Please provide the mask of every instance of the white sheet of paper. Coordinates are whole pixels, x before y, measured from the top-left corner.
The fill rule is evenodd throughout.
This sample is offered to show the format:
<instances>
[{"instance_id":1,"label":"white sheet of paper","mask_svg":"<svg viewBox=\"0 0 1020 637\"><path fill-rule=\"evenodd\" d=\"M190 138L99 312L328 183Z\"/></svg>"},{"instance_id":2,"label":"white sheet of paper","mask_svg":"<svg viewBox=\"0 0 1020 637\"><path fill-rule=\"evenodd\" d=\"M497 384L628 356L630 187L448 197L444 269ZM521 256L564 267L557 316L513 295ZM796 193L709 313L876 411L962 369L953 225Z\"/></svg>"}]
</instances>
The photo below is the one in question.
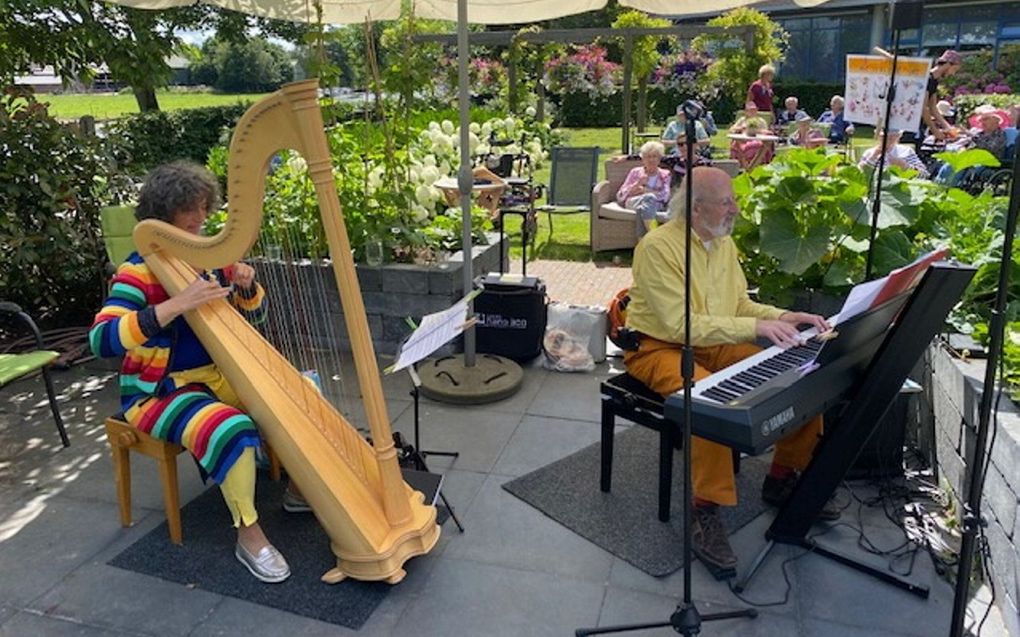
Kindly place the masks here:
<instances>
[{"instance_id":1,"label":"white sheet of paper","mask_svg":"<svg viewBox=\"0 0 1020 637\"><path fill-rule=\"evenodd\" d=\"M418 327L401 347L396 364L386 370L389 373L401 370L425 358L445 344L463 332L467 315L468 305L468 297L459 301L446 310L423 316Z\"/></svg>"},{"instance_id":2,"label":"white sheet of paper","mask_svg":"<svg viewBox=\"0 0 1020 637\"><path fill-rule=\"evenodd\" d=\"M850 292L841 310L838 315L840 322L845 321L867 310L885 284L888 277L883 278L859 284L855 286Z\"/></svg>"}]
</instances>

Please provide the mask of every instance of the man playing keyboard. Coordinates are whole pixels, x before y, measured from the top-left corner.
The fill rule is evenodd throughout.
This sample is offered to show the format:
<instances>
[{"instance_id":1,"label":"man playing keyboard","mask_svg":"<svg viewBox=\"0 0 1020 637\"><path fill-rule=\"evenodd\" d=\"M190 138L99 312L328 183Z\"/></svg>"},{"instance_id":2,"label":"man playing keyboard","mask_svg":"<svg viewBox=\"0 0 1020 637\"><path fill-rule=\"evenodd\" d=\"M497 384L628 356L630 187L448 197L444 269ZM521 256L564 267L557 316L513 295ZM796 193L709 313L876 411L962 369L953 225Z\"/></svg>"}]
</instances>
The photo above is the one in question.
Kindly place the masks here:
<instances>
[{"instance_id":1,"label":"man playing keyboard","mask_svg":"<svg viewBox=\"0 0 1020 637\"><path fill-rule=\"evenodd\" d=\"M737 248L730 236L738 213L730 177L718 168L696 167L693 174L691 282L691 336L695 359L695 382L762 350L752 342L761 336L784 348L800 344L798 325L814 326L820 333L830 327L820 315L788 311L750 300L746 280L739 263ZM640 348L625 353L625 365L630 374L664 397L682 389L681 348L684 338L685 182L668 204L671 220L648 233L635 249L626 326L640 334ZM692 550L719 579L734 575L737 562L716 508L738 503L730 448L695 436L691 447L693 492ZM822 417L818 416L777 443L772 466L763 483L761 498L778 507L790 495L799 473L807 466L822 430ZM838 519L839 510L828 503L818 518Z\"/></svg>"}]
</instances>

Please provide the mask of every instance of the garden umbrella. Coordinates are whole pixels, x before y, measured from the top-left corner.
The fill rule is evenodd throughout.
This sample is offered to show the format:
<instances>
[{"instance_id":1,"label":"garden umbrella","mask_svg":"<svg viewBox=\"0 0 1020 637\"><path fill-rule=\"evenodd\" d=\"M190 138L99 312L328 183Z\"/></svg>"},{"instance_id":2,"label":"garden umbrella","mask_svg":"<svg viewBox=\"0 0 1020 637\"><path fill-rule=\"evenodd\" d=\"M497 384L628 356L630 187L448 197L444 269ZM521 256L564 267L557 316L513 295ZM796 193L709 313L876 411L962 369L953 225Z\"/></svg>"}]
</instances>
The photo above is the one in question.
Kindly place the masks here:
<instances>
[{"instance_id":1,"label":"garden umbrella","mask_svg":"<svg viewBox=\"0 0 1020 637\"><path fill-rule=\"evenodd\" d=\"M414 0L415 15L424 18L457 21L458 91L460 134L461 169L458 179L461 196L463 225L462 238L464 291L471 290L473 286L471 225L470 220L472 177L470 170L469 140L468 23L489 24L519 24L556 18L598 9L605 6L607 0ZM108 0L118 4L145 9L160 9L202 3L260 16L300 22L318 22L320 8L322 22L328 24L349 24L372 20L396 19L400 16L401 0L246 0ZM768 0L620 0L621 5L659 15L676 16L721 12L738 7L760 4ZM464 336L464 366L470 368L475 366L475 340L474 329L468 329ZM793 0L799 6L815 6L828 0Z\"/></svg>"}]
</instances>

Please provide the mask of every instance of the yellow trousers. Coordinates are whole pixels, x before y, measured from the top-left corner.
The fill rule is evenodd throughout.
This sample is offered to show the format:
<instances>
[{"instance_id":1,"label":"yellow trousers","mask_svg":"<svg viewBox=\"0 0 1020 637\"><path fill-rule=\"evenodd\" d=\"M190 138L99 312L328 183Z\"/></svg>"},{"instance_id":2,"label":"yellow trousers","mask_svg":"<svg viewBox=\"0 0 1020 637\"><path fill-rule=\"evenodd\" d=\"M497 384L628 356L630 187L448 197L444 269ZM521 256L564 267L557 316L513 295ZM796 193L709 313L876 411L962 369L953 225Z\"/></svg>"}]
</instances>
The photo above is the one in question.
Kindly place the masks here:
<instances>
[{"instance_id":1,"label":"yellow trousers","mask_svg":"<svg viewBox=\"0 0 1020 637\"><path fill-rule=\"evenodd\" d=\"M232 517L234 527L251 526L257 522L258 516L255 506L256 461L253 447L246 447L228 471L220 485L221 492ZM179 388L192 383L201 383L208 387L219 401L239 409L243 409L240 399L214 364L180 372L173 372L171 376Z\"/></svg>"},{"instance_id":2,"label":"yellow trousers","mask_svg":"<svg viewBox=\"0 0 1020 637\"><path fill-rule=\"evenodd\" d=\"M737 497L731 451L729 447L695 436L691 447L693 492L696 498L722 505L736 505ZM625 352L624 361L629 374L641 381L658 394L666 396L682 389L681 360L682 352L680 344L664 342L643 335L639 350ZM817 417L775 444L774 463L800 471L806 467L822 432L822 416ZM758 346L748 343L694 348L695 361L694 380L699 380L760 351Z\"/></svg>"}]
</instances>

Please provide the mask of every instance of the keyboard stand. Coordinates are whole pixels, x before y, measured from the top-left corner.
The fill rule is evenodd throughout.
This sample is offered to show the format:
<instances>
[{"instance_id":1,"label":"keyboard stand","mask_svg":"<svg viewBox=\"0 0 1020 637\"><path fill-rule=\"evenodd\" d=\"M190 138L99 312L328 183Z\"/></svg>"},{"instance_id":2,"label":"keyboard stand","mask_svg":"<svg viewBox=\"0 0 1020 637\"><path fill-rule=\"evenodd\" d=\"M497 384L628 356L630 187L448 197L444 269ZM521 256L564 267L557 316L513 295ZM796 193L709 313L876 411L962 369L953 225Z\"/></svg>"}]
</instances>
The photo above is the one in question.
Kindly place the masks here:
<instances>
[{"instance_id":1,"label":"keyboard stand","mask_svg":"<svg viewBox=\"0 0 1020 637\"><path fill-rule=\"evenodd\" d=\"M942 326L950 310L959 300L975 272L974 267L944 262L930 266L854 388L836 426L826 432L815 451L813 458L766 533L767 544L735 587L738 592L743 591L775 543L799 546L865 573L924 598L928 597L929 589L820 544L807 535L819 512L841 483L869 438L875 431L913 367Z\"/></svg>"}]
</instances>

